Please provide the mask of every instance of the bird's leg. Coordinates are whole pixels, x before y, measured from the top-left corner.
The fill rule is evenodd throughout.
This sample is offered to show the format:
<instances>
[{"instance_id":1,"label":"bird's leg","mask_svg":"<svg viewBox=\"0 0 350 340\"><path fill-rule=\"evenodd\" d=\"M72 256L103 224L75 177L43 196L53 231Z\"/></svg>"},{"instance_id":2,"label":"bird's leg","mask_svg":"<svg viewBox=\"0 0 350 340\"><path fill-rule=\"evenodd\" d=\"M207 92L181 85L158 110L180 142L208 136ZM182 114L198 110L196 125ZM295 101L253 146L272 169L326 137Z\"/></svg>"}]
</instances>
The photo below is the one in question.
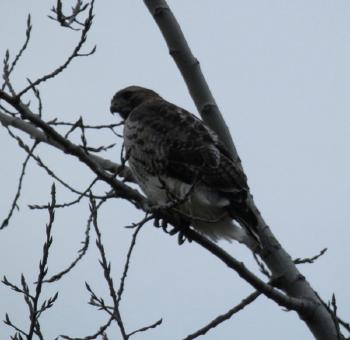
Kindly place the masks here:
<instances>
[{"instance_id":1,"label":"bird's leg","mask_svg":"<svg viewBox=\"0 0 350 340\"><path fill-rule=\"evenodd\" d=\"M152 206L152 212L154 215L154 226L158 228L162 228L164 232L172 236L178 234L178 242L181 246L187 239L190 243L191 241L185 234L181 229L189 227L190 223L179 214L174 211L165 210L163 207L157 207L156 209ZM175 227L177 225L181 226L181 228ZM171 228L169 228L169 224L171 224ZM166 218L163 216L166 215Z\"/></svg>"}]
</instances>

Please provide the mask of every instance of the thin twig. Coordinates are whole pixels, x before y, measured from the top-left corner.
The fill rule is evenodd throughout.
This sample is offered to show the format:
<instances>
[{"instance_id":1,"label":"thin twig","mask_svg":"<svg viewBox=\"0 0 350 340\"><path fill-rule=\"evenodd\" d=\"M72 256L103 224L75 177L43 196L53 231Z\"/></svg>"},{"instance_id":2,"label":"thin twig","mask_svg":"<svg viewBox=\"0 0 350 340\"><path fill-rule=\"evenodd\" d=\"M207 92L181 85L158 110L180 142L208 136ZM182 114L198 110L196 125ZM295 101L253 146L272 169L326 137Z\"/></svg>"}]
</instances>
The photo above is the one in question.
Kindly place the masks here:
<instances>
[{"instance_id":1,"label":"thin twig","mask_svg":"<svg viewBox=\"0 0 350 340\"><path fill-rule=\"evenodd\" d=\"M336 326L337 334L337 339L341 340L341 336L340 327L337 314L337 304L335 295L333 292L332 297L330 304L331 308L330 309L332 317Z\"/></svg>"},{"instance_id":2,"label":"thin twig","mask_svg":"<svg viewBox=\"0 0 350 340\"><path fill-rule=\"evenodd\" d=\"M26 158L22 164L22 167L20 175L18 182L17 189L15 196L12 202L10 210L7 216L3 221L0 227L0 230L8 226L10 220L12 216L15 209L15 208L19 209L17 203L20 197L23 181L25 174L26 169L32 154L38 144L38 142L34 142L33 146L30 148Z\"/></svg>"},{"instance_id":3,"label":"thin twig","mask_svg":"<svg viewBox=\"0 0 350 340\"><path fill-rule=\"evenodd\" d=\"M8 76L12 73L16 66L18 62L22 56L24 52L27 48L28 44L30 40L32 28L31 21L31 16L29 13L27 19L26 37L25 41L17 54L11 64L11 65L8 70ZM4 83L1 88L1 90L4 90L6 85L6 83Z\"/></svg>"},{"instance_id":4,"label":"thin twig","mask_svg":"<svg viewBox=\"0 0 350 340\"><path fill-rule=\"evenodd\" d=\"M336 318L337 318L337 322L346 330L350 333L350 323L346 322L341 318L337 315ZM332 316L333 312L333 310L331 308L329 303L327 304L316 291L315 293L322 304ZM333 314L332 319L334 316Z\"/></svg>"},{"instance_id":5,"label":"thin twig","mask_svg":"<svg viewBox=\"0 0 350 340\"><path fill-rule=\"evenodd\" d=\"M126 258L126 259L122 276L120 282L119 288L117 294L117 305L119 306L122 296L124 290L125 282L128 272L132 253L134 248L136 244L136 241L138 234L145 223L147 223L149 220L155 218L152 216L146 216L143 220L138 223L136 228L132 236L132 238L128 251Z\"/></svg>"},{"instance_id":6,"label":"thin twig","mask_svg":"<svg viewBox=\"0 0 350 340\"><path fill-rule=\"evenodd\" d=\"M297 264L303 264L307 263L311 264L313 263L327 252L328 249L326 248L324 248L316 255L310 258L298 258L294 260L294 263Z\"/></svg>"},{"instance_id":7,"label":"thin twig","mask_svg":"<svg viewBox=\"0 0 350 340\"><path fill-rule=\"evenodd\" d=\"M99 336L103 336L104 333L111 324L114 319L113 317L110 317L106 323L99 328L99 330L94 333L94 334L80 338L75 337L75 338L67 336L68 335L60 335L63 339L72 340L91 340L95 339Z\"/></svg>"},{"instance_id":8,"label":"thin twig","mask_svg":"<svg viewBox=\"0 0 350 340\"><path fill-rule=\"evenodd\" d=\"M10 57L10 53L8 49L5 54L5 57L3 63L3 76L4 82L3 87L5 88L6 86L9 90L11 94L11 95L16 96L15 90L14 89L11 83L10 78L10 67L9 63Z\"/></svg>"},{"instance_id":9,"label":"thin twig","mask_svg":"<svg viewBox=\"0 0 350 340\"><path fill-rule=\"evenodd\" d=\"M17 94L17 98L19 98L28 91L34 87L38 86L41 83L53 78L59 74L66 69L73 59L79 56L83 56L83 54L78 54L85 43L87 38L87 35L91 27L94 15L93 16L94 0L91 0L89 9L88 16L84 23L84 27L81 32L81 36L78 43L71 54L63 64L57 68L52 72L39 78L32 83ZM97 47L94 47L91 52L85 55L90 55L94 53Z\"/></svg>"},{"instance_id":10,"label":"thin twig","mask_svg":"<svg viewBox=\"0 0 350 340\"><path fill-rule=\"evenodd\" d=\"M78 255L71 263L68 267L56 274L52 276L46 280L44 281L49 283L60 280L61 278L72 270L84 256L87 252L89 246L90 240L90 233L91 225L93 217L91 212L87 222L84 234L85 234L85 238L82 242L83 246L77 251ZM106 200L102 200L97 204L96 209L98 210Z\"/></svg>"},{"instance_id":11,"label":"thin twig","mask_svg":"<svg viewBox=\"0 0 350 340\"><path fill-rule=\"evenodd\" d=\"M135 334L137 333L144 332L157 327L157 326L161 325L163 320L161 319L159 319L159 320L152 324L151 325L140 328L134 331L129 334L128 333L128 337L130 337Z\"/></svg>"},{"instance_id":12,"label":"thin twig","mask_svg":"<svg viewBox=\"0 0 350 340\"><path fill-rule=\"evenodd\" d=\"M5 276L4 276L1 282L5 285L9 287L16 292L24 294L29 296L29 298L33 300L35 298L30 294L28 294L28 292L20 288L16 285L8 281L7 277Z\"/></svg>"},{"instance_id":13,"label":"thin twig","mask_svg":"<svg viewBox=\"0 0 350 340\"><path fill-rule=\"evenodd\" d=\"M271 276L270 272L268 270L263 262L261 261L256 253L253 253L254 258L259 268L261 273L265 275L266 277L270 278Z\"/></svg>"},{"instance_id":14,"label":"thin twig","mask_svg":"<svg viewBox=\"0 0 350 340\"><path fill-rule=\"evenodd\" d=\"M205 326L193 333L184 338L183 340L191 340L203 335L204 335L210 330L216 327L223 322L231 318L232 316L240 311L257 299L261 294L261 292L257 291L255 291L248 296L244 299L237 305L224 314L220 315L213 320Z\"/></svg>"},{"instance_id":15,"label":"thin twig","mask_svg":"<svg viewBox=\"0 0 350 340\"><path fill-rule=\"evenodd\" d=\"M89 197L89 196L85 191L83 192L79 191L71 186L60 178L47 166L45 164L41 159L41 158L35 155L31 150L28 145L26 145L20 137L16 135L7 127L8 132L12 138L13 138L17 141L19 146L24 150L27 152L28 156L34 159L40 167L44 169L48 174L50 176L72 192L81 196L85 197ZM49 205L42 206L32 205L28 205L32 209L47 209ZM100 199L104 198L104 196L94 196L95 198Z\"/></svg>"},{"instance_id":16,"label":"thin twig","mask_svg":"<svg viewBox=\"0 0 350 340\"><path fill-rule=\"evenodd\" d=\"M83 198L89 197L88 193L89 193L98 180L97 176L89 185L84 191L79 194L77 198L69 202L61 203L56 203L55 209L56 208L67 208L79 203ZM32 204L27 206L31 209L47 209L47 205L36 205ZM108 195L104 196L93 196L97 199L102 199L106 198L107 199L112 197L112 195Z\"/></svg>"},{"instance_id":17,"label":"thin twig","mask_svg":"<svg viewBox=\"0 0 350 340\"><path fill-rule=\"evenodd\" d=\"M76 0L76 4L70 9L72 10L71 14L67 15L64 14L62 8L63 8L63 4L61 0L57 0L57 4L56 7L52 7L51 12L55 13L55 17L49 15L48 17L53 20L59 22L59 24L63 27L65 27L74 30L79 30L79 28L75 28L71 25L75 23L79 26L83 26L85 25L78 21L78 16L86 10L88 6L88 4L84 4L82 0Z\"/></svg>"},{"instance_id":18,"label":"thin twig","mask_svg":"<svg viewBox=\"0 0 350 340\"><path fill-rule=\"evenodd\" d=\"M53 224L55 217L55 213L54 209L56 201L56 193L55 186L53 183L51 190L51 203L48 209L49 215L49 221L46 227L46 240L43 247L43 253L42 258L39 264L39 271L38 278L36 284L36 291L33 302L32 307L30 310L30 327L28 333L28 340L32 339L36 328L38 324L38 318L42 310L44 310L51 307L41 307L41 311L39 307L38 305L44 280L47 273L47 265L50 247L53 241L51 233ZM52 305L56 299L57 295L48 304L48 306Z\"/></svg>"},{"instance_id":19,"label":"thin twig","mask_svg":"<svg viewBox=\"0 0 350 340\"><path fill-rule=\"evenodd\" d=\"M122 126L124 123L125 122L121 122L119 123L107 124L93 125L85 124L83 125L85 129L95 129L97 130L102 129L108 129L108 130L112 129L116 127ZM55 119L47 123L50 125L55 126L68 126L72 127L75 126L76 123L66 122L61 121L57 121L57 118L55 118Z\"/></svg>"},{"instance_id":20,"label":"thin twig","mask_svg":"<svg viewBox=\"0 0 350 340\"><path fill-rule=\"evenodd\" d=\"M34 94L38 101L38 114L40 118L42 115L43 107L42 100L40 92L36 87L30 80L28 77L28 81L32 86L32 90Z\"/></svg>"},{"instance_id":21,"label":"thin twig","mask_svg":"<svg viewBox=\"0 0 350 340\"><path fill-rule=\"evenodd\" d=\"M30 293L29 287L23 273L21 276L21 288L9 282L5 275L2 281L2 283L19 293L23 294L24 299L29 311L29 317L30 323L28 333L15 326L10 320L10 319L7 313L4 323L15 329L19 334L16 338L21 338L21 334L25 336L27 340L31 340L35 334L40 340L44 340L39 323L39 319L42 313L52 307L57 299L59 293L57 293L52 297L47 300L44 300L39 306L39 300L41 296L43 283L48 270L47 266L49 254L49 250L52 243L52 237L51 233L55 217L54 209L56 197L55 192L55 186L52 184L51 193L51 202L48 209L49 215L49 221L46 225L46 239L44 244L42 257L39 263L39 270L37 282L35 282L36 287L34 295Z\"/></svg>"},{"instance_id":22,"label":"thin twig","mask_svg":"<svg viewBox=\"0 0 350 340\"><path fill-rule=\"evenodd\" d=\"M114 318L113 315L114 307L106 305L104 300L102 297L98 297L87 282L85 282L86 289L87 289L90 294L90 297L89 304L96 307L100 310L104 310L107 313Z\"/></svg>"},{"instance_id":23,"label":"thin twig","mask_svg":"<svg viewBox=\"0 0 350 340\"><path fill-rule=\"evenodd\" d=\"M119 311L119 307L118 303L117 294L114 288L113 280L111 276L111 264L107 261L100 231L98 226L97 219L97 208L95 200L92 197L90 200L90 209L92 216L93 224L97 237L96 244L99 250L101 258L100 263L103 269L105 278L109 288L109 292L113 302L114 308L113 312L113 316L117 323L119 327L122 336L124 340L129 340Z\"/></svg>"},{"instance_id":24,"label":"thin twig","mask_svg":"<svg viewBox=\"0 0 350 340\"><path fill-rule=\"evenodd\" d=\"M5 320L2 321L8 326L14 329L20 334L21 334L27 338L28 338L28 334L26 333L18 327L11 322L13 321L11 321L9 316L7 312L5 315Z\"/></svg>"}]
</instances>

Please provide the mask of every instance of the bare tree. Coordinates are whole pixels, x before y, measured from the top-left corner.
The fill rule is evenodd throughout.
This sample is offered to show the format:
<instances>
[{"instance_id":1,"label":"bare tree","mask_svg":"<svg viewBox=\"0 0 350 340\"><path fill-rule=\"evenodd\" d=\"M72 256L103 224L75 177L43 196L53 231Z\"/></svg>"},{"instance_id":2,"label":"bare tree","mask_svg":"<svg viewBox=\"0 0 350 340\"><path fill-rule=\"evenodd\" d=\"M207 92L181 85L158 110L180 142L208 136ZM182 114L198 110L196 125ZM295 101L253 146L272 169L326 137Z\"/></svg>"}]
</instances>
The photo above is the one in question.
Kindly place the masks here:
<instances>
[{"instance_id":1,"label":"bare tree","mask_svg":"<svg viewBox=\"0 0 350 340\"><path fill-rule=\"evenodd\" d=\"M7 216L1 224L1 229L8 227L17 205L22 189L22 183L29 161L34 160L39 167L43 168L52 179L73 193L77 197L69 202L57 203L55 185L51 190L51 203L44 205L31 205L32 209L48 211L49 220L46 226L46 236L34 291L30 290L26 277L22 275L20 284L13 283L5 276L1 282L22 295L28 308L29 324L27 328L19 327L12 316L6 314L4 322L14 330L13 339L44 339L40 325L42 314L50 310L58 298L58 293L47 299L42 299L41 294L46 284L56 282L73 270L86 253L89 247L91 230L95 231L103 276L108 288L109 302L97 294L90 285L85 284L90 296L89 303L105 313L107 321L93 334L80 339L108 338L107 331L112 324L117 324L122 339L128 339L137 333L147 331L160 325L162 319L135 330L127 330L120 307L131 258L141 228L150 221L171 235L176 234L181 245L186 240L197 243L244 279L255 290L236 306L184 338L193 339L205 334L263 295L289 311L294 311L307 326L316 340L346 339L344 332L350 330L350 326L338 316L335 295L330 303L326 304L298 269L297 264L312 263L325 253L325 249L313 258L292 260L275 237L256 206L252 196L248 196L248 202L258 221L258 232L263 248L253 255L266 278L265 282L237 259L190 227L183 224L181 218L170 208L154 209L145 196L130 183L135 182L122 154L119 163L101 157L97 153L113 148L115 144L91 147L86 131L110 131L117 139L119 124L89 125L81 118L74 122L61 121L57 118L46 121L43 114L40 85L67 71L73 60L95 54L96 48L85 51L85 44L94 19L94 0L87 2L77 0L69 13L65 11L62 1L58 0L49 17L63 27L80 32L79 40L65 61L51 72L34 80L28 80L28 85L22 89L16 89L11 80L11 75L25 52L31 37L32 23L29 15L27 23L26 40L17 54L12 58L7 50L4 61L3 74L4 82L0 91L0 121L9 134L28 155L23 162L16 193ZM227 127L200 68L199 62L192 54L178 23L164 0L145 0L144 2L161 31L172 56L180 71L201 117L220 137L235 159L240 162L238 154ZM116 198L125 199L145 214L143 219L130 225L134 231L119 284L115 285L111 272L111 265L106 253L98 221L99 209L105 202ZM56 208L63 209L87 200L90 205L90 214L87 219L84 243L77 256L67 268L48 278L47 271ZM60 178L54 169L50 169L39 155L38 146L45 143L77 159L94 174L94 179L82 190L78 190ZM81 144L72 143L70 136L79 132ZM99 183L105 183L109 189L107 193L102 193L97 189ZM22 134L30 136L34 141L30 146ZM66 335L60 335L66 339L74 339ZM25 101L29 96L32 102Z\"/></svg>"}]
</instances>

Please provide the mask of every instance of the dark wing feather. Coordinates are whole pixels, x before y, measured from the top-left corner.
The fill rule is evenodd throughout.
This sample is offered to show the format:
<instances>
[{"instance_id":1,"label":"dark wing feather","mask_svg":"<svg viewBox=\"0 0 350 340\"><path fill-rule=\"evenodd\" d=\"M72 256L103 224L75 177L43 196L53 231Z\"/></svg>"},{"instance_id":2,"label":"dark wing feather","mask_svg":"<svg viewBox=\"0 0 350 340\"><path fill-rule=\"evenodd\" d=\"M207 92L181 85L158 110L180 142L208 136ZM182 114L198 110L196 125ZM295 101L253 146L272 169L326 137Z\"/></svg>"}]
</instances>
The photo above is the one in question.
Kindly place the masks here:
<instances>
[{"instance_id":1,"label":"dark wing feather","mask_svg":"<svg viewBox=\"0 0 350 340\"><path fill-rule=\"evenodd\" d=\"M182 181L191 184L196 180L201 180L208 186L224 192L234 192L247 191L247 184L245 175L232 159L229 153L224 146L219 140L217 135L211 130L199 119L185 110L162 99L157 100L150 101L133 110L128 120L130 125L138 123L141 128L135 129L135 134L144 137L148 146L152 144L152 149L155 154L149 159L144 159L144 161L151 164L151 159L157 160L158 170Z\"/></svg>"},{"instance_id":2,"label":"dark wing feather","mask_svg":"<svg viewBox=\"0 0 350 340\"><path fill-rule=\"evenodd\" d=\"M167 170L170 176L177 178L188 183L192 183L197 179L202 180L207 186L212 187L225 192L235 192L247 189L246 179L243 173L234 164L231 159L230 159L220 152L213 156L213 146L201 146L197 148L195 146L191 149L170 149Z\"/></svg>"},{"instance_id":3,"label":"dark wing feather","mask_svg":"<svg viewBox=\"0 0 350 340\"><path fill-rule=\"evenodd\" d=\"M218 139L215 133L208 128L202 121L186 111L175 106L167 108L176 111L183 124L175 124L173 129L169 137L168 161L167 170L170 175L188 183L192 183L196 179L202 180L207 186L215 188L221 191L229 192L246 191L247 187L246 177L239 167L238 168L230 157L229 153ZM175 144L170 142L175 140Z\"/></svg>"}]
</instances>

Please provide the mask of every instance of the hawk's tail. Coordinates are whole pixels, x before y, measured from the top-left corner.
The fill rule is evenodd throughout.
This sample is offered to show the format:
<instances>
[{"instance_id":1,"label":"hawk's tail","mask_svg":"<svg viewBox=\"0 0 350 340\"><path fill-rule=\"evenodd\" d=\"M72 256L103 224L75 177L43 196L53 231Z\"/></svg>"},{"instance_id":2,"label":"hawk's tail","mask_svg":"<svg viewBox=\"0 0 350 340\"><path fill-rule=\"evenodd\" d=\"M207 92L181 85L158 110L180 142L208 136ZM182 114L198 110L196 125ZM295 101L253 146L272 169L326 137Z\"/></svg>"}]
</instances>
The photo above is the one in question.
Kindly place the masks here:
<instances>
[{"instance_id":1,"label":"hawk's tail","mask_svg":"<svg viewBox=\"0 0 350 340\"><path fill-rule=\"evenodd\" d=\"M257 230L258 221L256 215L252 210L247 204L245 200L238 202L231 202L229 211L233 219L237 221L250 235L259 245L261 244L259 236Z\"/></svg>"},{"instance_id":2,"label":"hawk's tail","mask_svg":"<svg viewBox=\"0 0 350 340\"><path fill-rule=\"evenodd\" d=\"M211 190L202 187L191 195L189 204L182 205L183 212L190 215L193 227L215 242L221 239L231 241L236 240L247 245L252 251L256 251L260 244L257 234L254 230L254 226L258 224L253 212L247 210L246 200L240 194L240 197L231 195L225 197Z\"/></svg>"},{"instance_id":3,"label":"hawk's tail","mask_svg":"<svg viewBox=\"0 0 350 340\"><path fill-rule=\"evenodd\" d=\"M257 249L259 245L258 241L248 232L246 228L238 225L232 221L231 217L227 215L227 217L221 220L213 222L209 222L201 220L193 220L192 223L193 227L213 241L216 242L222 239L224 239L230 242L234 240L244 244L248 247L253 251Z\"/></svg>"}]
</instances>

